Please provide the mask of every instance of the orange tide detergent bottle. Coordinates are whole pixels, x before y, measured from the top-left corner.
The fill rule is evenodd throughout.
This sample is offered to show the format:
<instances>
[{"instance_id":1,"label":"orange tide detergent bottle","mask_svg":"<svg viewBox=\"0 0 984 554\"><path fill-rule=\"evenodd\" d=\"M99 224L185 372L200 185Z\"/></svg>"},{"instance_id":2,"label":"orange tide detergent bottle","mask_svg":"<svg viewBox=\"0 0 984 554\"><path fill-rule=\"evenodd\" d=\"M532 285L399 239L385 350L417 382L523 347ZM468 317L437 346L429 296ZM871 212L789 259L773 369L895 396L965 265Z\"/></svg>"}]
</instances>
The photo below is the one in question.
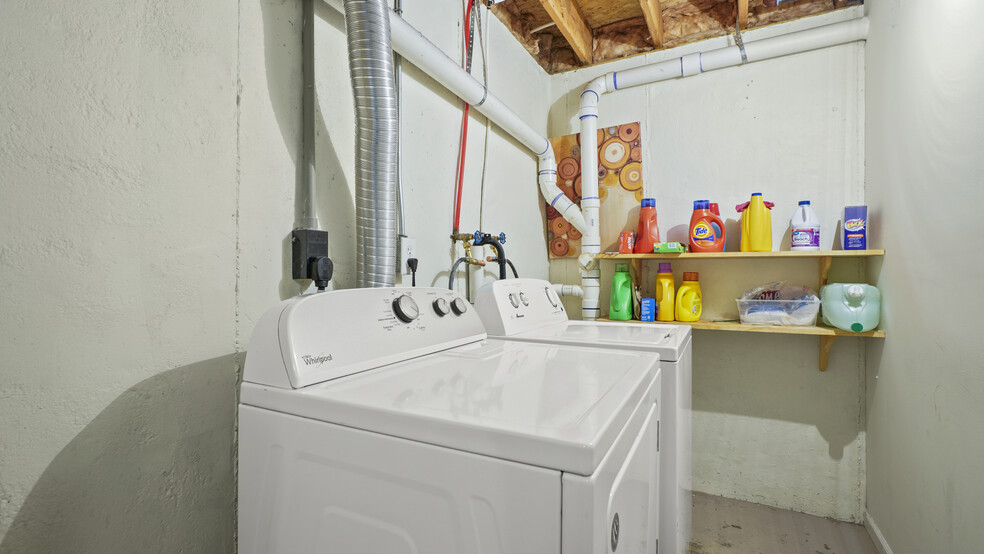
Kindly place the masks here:
<instances>
[{"instance_id":1,"label":"orange tide detergent bottle","mask_svg":"<svg viewBox=\"0 0 984 554\"><path fill-rule=\"evenodd\" d=\"M711 226L715 228L715 233L725 237L724 247L722 251L727 249L727 243L724 228L716 225L718 224L714 224ZM711 202L709 204L709 208L712 213L720 218L721 215L718 203Z\"/></svg>"},{"instance_id":2,"label":"orange tide detergent bottle","mask_svg":"<svg viewBox=\"0 0 984 554\"><path fill-rule=\"evenodd\" d=\"M724 225L721 219L710 210L710 202L706 200L696 200L694 204L694 210L691 218L689 232L689 243L691 252L723 252L725 243ZM715 224L719 231L715 233Z\"/></svg>"},{"instance_id":3,"label":"orange tide detergent bottle","mask_svg":"<svg viewBox=\"0 0 984 554\"><path fill-rule=\"evenodd\" d=\"M683 272L683 281L678 290L675 303L676 315L676 320L682 322L691 322L700 320L702 309L702 296L699 284L699 274L696 272Z\"/></svg>"}]
</instances>

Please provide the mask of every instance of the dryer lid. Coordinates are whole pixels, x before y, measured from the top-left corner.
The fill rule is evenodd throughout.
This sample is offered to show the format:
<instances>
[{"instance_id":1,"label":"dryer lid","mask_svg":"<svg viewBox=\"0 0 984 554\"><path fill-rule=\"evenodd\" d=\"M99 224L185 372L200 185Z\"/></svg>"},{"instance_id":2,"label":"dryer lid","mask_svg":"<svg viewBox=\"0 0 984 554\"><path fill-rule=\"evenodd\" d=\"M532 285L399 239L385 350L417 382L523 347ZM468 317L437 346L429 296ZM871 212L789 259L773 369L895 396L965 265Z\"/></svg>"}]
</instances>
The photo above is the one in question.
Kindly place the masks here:
<instances>
[{"instance_id":1,"label":"dryer lid","mask_svg":"<svg viewBox=\"0 0 984 554\"><path fill-rule=\"evenodd\" d=\"M600 322L578 321L565 321L508 336L509 340L517 340L613 348L621 350L630 350L656 352L663 361L678 361L691 336L691 328L686 325L672 324Z\"/></svg>"},{"instance_id":2,"label":"dryer lid","mask_svg":"<svg viewBox=\"0 0 984 554\"><path fill-rule=\"evenodd\" d=\"M614 352L588 348L488 340L295 390L243 383L241 403L308 418L465 451L583 475L591 475L639 404L655 402L655 383L659 376L658 355L642 352Z\"/></svg>"}]
</instances>

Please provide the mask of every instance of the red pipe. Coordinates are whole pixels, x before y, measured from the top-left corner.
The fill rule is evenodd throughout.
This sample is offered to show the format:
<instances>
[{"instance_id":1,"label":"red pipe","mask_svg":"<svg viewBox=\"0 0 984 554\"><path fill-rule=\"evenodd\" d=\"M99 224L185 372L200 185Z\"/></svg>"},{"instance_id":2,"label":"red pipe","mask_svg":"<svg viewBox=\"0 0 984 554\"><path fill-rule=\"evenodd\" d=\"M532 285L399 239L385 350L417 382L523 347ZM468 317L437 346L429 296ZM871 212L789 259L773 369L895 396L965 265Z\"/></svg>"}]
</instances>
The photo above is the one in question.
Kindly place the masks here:
<instances>
[{"instance_id":1,"label":"red pipe","mask_svg":"<svg viewBox=\"0 0 984 554\"><path fill-rule=\"evenodd\" d=\"M459 146L459 155L456 182L453 225L453 233L458 233L460 221L461 200L463 185L463 179L467 138L468 125L470 106L466 101L464 105ZM464 56L468 56L467 47L470 36L470 27L469 27L474 0L469 0L465 14L464 25Z\"/></svg>"}]
</instances>

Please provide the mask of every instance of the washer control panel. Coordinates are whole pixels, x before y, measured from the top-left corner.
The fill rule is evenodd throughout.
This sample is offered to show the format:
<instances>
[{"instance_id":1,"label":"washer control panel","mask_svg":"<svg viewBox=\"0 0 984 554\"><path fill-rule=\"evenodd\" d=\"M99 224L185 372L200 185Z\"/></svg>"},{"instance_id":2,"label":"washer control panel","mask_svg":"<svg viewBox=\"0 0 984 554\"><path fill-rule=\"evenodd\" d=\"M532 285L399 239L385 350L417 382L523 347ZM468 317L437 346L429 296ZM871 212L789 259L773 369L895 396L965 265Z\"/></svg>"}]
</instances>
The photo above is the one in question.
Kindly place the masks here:
<instances>
[{"instance_id":1,"label":"washer control panel","mask_svg":"<svg viewBox=\"0 0 984 554\"><path fill-rule=\"evenodd\" d=\"M298 388L483 339L487 336L478 314L462 296L447 289L402 287L341 290L314 294L287 300L269 311L258 323L249 344L244 372L244 381L275 386Z\"/></svg>"},{"instance_id":2,"label":"washer control panel","mask_svg":"<svg viewBox=\"0 0 984 554\"><path fill-rule=\"evenodd\" d=\"M559 296L549 282L537 279L522 278L496 281L478 291L475 308L490 335L508 336L559 321L567 321L568 317Z\"/></svg>"}]
</instances>

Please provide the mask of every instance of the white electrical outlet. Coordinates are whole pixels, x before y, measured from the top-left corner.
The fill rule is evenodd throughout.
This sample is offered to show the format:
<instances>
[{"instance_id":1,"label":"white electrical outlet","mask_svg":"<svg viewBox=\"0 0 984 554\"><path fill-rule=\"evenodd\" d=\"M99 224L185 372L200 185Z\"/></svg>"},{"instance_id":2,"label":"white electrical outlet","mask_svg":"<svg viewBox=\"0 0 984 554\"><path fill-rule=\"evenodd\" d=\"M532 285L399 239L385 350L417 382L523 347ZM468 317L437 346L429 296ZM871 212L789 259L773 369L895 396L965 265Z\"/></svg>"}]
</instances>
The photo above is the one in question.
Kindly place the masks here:
<instances>
[{"instance_id":1,"label":"white electrical outlet","mask_svg":"<svg viewBox=\"0 0 984 554\"><path fill-rule=\"evenodd\" d=\"M407 262L411 258L416 258L416 242L413 238L401 236L399 250L400 254L399 259L399 263L401 270L401 274L405 275L409 275L411 272Z\"/></svg>"}]
</instances>

